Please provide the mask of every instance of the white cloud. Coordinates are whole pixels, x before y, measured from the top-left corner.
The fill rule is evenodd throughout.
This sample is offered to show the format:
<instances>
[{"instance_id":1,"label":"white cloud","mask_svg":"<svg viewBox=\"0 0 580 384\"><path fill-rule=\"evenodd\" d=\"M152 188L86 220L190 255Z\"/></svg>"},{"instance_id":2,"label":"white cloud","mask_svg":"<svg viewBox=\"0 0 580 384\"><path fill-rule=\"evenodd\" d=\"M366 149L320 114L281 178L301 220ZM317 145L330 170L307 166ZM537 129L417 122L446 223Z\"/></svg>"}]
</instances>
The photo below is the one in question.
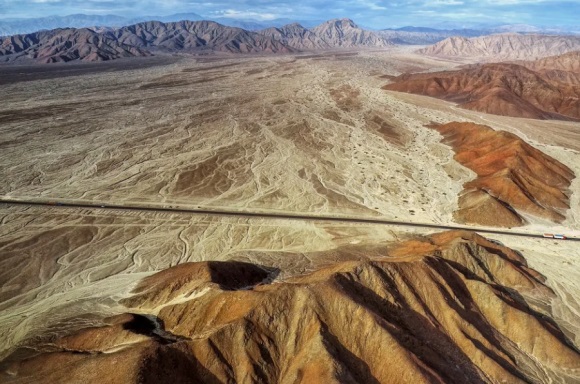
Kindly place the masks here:
<instances>
[{"instance_id":1,"label":"white cloud","mask_svg":"<svg viewBox=\"0 0 580 384\"><path fill-rule=\"evenodd\" d=\"M388 8L377 4L376 2L367 0L358 0L357 3L371 10L378 11L387 10Z\"/></svg>"},{"instance_id":2,"label":"white cloud","mask_svg":"<svg viewBox=\"0 0 580 384\"><path fill-rule=\"evenodd\" d=\"M214 15L227 18L238 19L246 19L267 20L271 20L275 19L279 17L279 15L271 13L265 13L248 10L243 10L243 11L231 9L225 9L227 10L213 12Z\"/></svg>"},{"instance_id":3,"label":"white cloud","mask_svg":"<svg viewBox=\"0 0 580 384\"><path fill-rule=\"evenodd\" d=\"M464 1L454 0L433 0L426 3L426 5L433 6L442 6L459 5L463 5L464 3Z\"/></svg>"}]
</instances>

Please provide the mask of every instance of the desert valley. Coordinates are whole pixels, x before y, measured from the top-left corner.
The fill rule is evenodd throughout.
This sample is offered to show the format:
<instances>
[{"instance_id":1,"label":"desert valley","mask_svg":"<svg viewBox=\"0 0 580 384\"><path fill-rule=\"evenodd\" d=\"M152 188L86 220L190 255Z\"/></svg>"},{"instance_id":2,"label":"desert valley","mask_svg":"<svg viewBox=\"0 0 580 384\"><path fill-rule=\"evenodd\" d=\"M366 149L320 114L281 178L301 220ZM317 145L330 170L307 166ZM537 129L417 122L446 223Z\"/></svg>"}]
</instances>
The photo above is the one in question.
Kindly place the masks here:
<instances>
[{"instance_id":1,"label":"desert valley","mask_svg":"<svg viewBox=\"0 0 580 384\"><path fill-rule=\"evenodd\" d=\"M349 19L335 19L307 28L297 23L251 31L208 21L147 21L120 27L52 29L0 38L0 271L0 383L580 383L580 35L516 33L456 36L449 32L366 29Z\"/></svg>"}]
</instances>

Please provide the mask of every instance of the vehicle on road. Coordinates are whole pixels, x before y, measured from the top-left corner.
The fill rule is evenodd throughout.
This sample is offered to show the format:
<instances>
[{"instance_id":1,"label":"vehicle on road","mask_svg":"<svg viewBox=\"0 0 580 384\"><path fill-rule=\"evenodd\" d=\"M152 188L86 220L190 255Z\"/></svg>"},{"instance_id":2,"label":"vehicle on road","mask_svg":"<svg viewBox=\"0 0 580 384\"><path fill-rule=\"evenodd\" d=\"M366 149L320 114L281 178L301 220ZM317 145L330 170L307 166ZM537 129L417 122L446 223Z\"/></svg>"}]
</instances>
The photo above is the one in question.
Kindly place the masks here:
<instances>
[{"instance_id":1,"label":"vehicle on road","mask_svg":"<svg viewBox=\"0 0 580 384\"><path fill-rule=\"evenodd\" d=\"M564 235L560 234L554 234L544 233L543 236L545 238L551 238L561 240L565 240L568 238Z\"/></svg>"}]
</instances>

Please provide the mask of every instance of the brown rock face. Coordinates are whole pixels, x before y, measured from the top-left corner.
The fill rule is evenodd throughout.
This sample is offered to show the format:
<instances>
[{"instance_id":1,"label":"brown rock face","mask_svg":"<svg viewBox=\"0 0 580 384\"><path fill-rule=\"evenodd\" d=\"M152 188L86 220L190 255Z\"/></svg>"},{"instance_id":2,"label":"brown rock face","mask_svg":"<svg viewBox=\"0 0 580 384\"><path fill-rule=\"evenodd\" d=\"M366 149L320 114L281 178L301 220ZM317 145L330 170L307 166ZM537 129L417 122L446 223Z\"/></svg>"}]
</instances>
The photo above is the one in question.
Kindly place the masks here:
<instances>
[{"instance_id":1,"label":"brown rock face","mask_svg":"<svg viewBox=\"0 0 580 384\"><path fill-rule=\"evenodd\" d=\"M524 66L539 73L545 78L554 82L564 83L577 86L580 85L580 51L576 51L561 55L548 57L532 61L523 61L518 63Z\"/></svg>"},{"instance_id":2,"label":"brown rock face","mask_svg":"<svg viewBox=\"0 0 580 384\"><path fill-rule=\"evenodd\" d=\"M307 275L271 283L272 272L255 265L239 263L200 263L180 265L143 280L135 296L125 302L137 315L126 315L107 320L103 327L82 330L46 345L34 346L43 353L27 359L14 356L4 363L2 380L14 383L56 382L215 383L458 383L526 382L574 381L579 373L580 354L550 318L527 302L547 302L553 294L543 283L542 276L527 267L525 259L515 252L469 232L449 232L403 243L382 256L363 261L338 262Z\"/></svg>"},{"instance_id":3,"label":"brown rock face","mask_svg":"<svg viewBox=\"0 0 580 384\"><path fill-rule=\"evenodd\" d=\"M474 224L489 226L506 227L508 228L521 226L525 224L525 220L506 203L489 194L488 192L480 189L465 191L459 196L458 204L460 208L454 213L455 220L461 223Z\"/></svg>"},{"instance_id":4,"label":"brown rock face","mask_svg":"<svg viewBox=\"0 0 580 384\"><path fill-rule=\"evenodd\" d=\"M538 119L550 119L573 120L580 119L580 87L545 78L540 74L516 64L488 64L470 67L462 70L431 73L405 74L394 79L394 83L386 85L383 89L430 96L456 102L463 108L493 114L508 116Z\"/></svg>"},{"instance_id":5,"label":"brown rock face","mask_svg":"<svg viewBox=\"0 0 580 384\"><path fill-rule=\"evenodd\" d=\"M569 168L526 143L516 135L502 131L496 131L489 127L470 123L459 123L455 122L442 125L430 125L444 136L443 142L452 146L456 154L453 159L478 174L478 178L464 185L464 191L459 200L460 209L455 213L458 222L491 226L510 227L521 225L526 221L518 213L525 213L559 223L565 219L564 213L569 207L568 189L575 175Z\"/></svg>"}]
</instances>

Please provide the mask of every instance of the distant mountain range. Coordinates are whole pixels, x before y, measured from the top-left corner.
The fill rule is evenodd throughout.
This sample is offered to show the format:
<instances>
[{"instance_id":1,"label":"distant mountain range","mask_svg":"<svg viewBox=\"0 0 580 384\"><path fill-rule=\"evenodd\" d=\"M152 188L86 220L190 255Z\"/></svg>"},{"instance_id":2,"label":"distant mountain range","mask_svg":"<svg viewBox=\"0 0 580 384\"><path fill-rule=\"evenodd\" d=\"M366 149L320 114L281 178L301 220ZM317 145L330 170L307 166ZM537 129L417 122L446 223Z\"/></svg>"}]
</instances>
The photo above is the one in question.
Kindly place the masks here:
<instances>
[{"instance_id":1,"label":"distant mountain range","mask_svg":"<svg viewBox=\"0 0 580 384\"><path fill-rule=\"evenodd\" d=\"M580 36L564 36L533 34L525 34L505 33L501 34L471 38L459 37L451 37L418 51L422 54L441 57L464 57L493 60L526 60L562 54L573 51L580 50Z\"/></svg>"},{"instance_id":2,"label":"distant mountain range","mask_svg":"<svg viewBox=\"0 0 580 384\"><path fill-rule=\"evenodd\" d=\"M116 29L97 32L89 28L73 29L57 29L5 38L0 45L0 61L15 61L32 60L43 63L66 62L75 60L86 61L104 61L127 57L147 56L152 55L152 51L202 51L207 50L236 53L279 52L292 52L296 50L278 40L253 32L225 26L209 21L186 21L170 23L152 21Z\"/></svg>"},{"instance_id":3,"label":"distant mountain range","mask_svg":"<svg viewBox=\"0 0 580 384\"><path fill-rule=\"evenodd\" d=\"M26 34L46 30L61 28L107 27L117 28L149 21L159 21L165 23L183 21L199 21L204 20L213 21L226 26L241 28L250 31L256 31L269 28L279 28L290 24L297 23L306 28L312 28L324 22L324 20L303 20L284 18L269 20L237 19L225 17L214 17L202 15L195 13L178 13L170 15L162 16L157 15L133 17L125 17L114 15L94 15L78 14L63 16L51 16L39 18L13 19L0 19L0 36L6 36L20 34ZM381 30L388 39L397 39L402 44L430 44L451 36L473 37L498 33L512 32L523 33L540 33L571 34L576 33L572 29L552 28L545 28L523 24L494 25L480 24L473 24L469 27L460 26L456 24L442 23L437 27L406 26L399 28L386 28Z\"/></svg>"},{"instance_id":4,"label":"distant mountain range","mask_svg":"<svg viewBox=\"0 0 580 384\"><path fill-rule=\"evenodd\" d=\"M114 29L106 28L93 29L87 28L76 29L72 28L43 31L30 34L16 35L0 40L0 61L8 62L32 60L43 63L66 62L75 60L86 61L102 61L135 56L147 56L157 52L198 52L212 51L232 53L288 53L306 50L364 47L388 47L394 44L379 33L362 29L349 19L337 19L325 22L310 30L296 23L278 28L270 28L257 32L225 26L211 21L185 21L165 23L152 21Z\"/></svg>"},{"instance_id":5,"label":"distant mountain range","mask_svg":"<svg viewBox=\"0 0 580 384\"><path fill-rule=\"evenodd\" d=\"M237 27L251 31L255 31L271 27L278 27L297 22L306 27L313 27L323 22L325 20L296 20L283 18L266 21L250 20L244 20L221 17L207 17L194 13L177 13L172 15L162 16L143 16L132 18L123 17L114 15L93 15L77 14L65 16L53 16L38 18L0 20L0 36L7 36L21 34L27 34L44 30L50 30L60 28L108 27L115 28L136 24L148 21L158 21L166 23L186 20L191 21L207 20L216 22L226 26Z\"/></svg>"},{"instance_id":6,"label":"distant mountain range","mask_svg":"<svg viewBox=\"0 0 580 384\"><path fill-rule=\"evenodd\" d=\"M418 45L433 44L443 40L449 37L455 36L470 37L486 35L487 32L480 30L461 29L441 30L431 28L417 27L402 27L404 28L392 29L384 29L379 31L382 36L397 44L412 45Z\"/></svg>"},{"instance_id":7,"label":"distant mountain range","mask_svg":"<svg viewBox=\"0 0 580 384\"><path fill-rule=\"evenodd\" d=\"M171 22L149 21L118 28L106 27L56 29L0 38L0 62L31 61L46 63L76 61L102 61L135 56L147 56L159 53L187 52L191 53L210 52L241 53L283 53L348 48L384 48L399 44L424 44L432 40L438 42L416 52L433 56L475 57L485 60L515 60L537 58L561 54L580 49L580 36L559 36L528 34L504 34L466 38L457 36L444 39L446 34L457 33L457 31L434 32L423 28L418 29L410 28L394 30L371 31L360 27L350 19L333 19L312 28L307 28L298 23L252 31L240 28L226 26L212 21L187 21ZM467 34L474 31L462 30Z\"/></svg>"}]
</instances>

